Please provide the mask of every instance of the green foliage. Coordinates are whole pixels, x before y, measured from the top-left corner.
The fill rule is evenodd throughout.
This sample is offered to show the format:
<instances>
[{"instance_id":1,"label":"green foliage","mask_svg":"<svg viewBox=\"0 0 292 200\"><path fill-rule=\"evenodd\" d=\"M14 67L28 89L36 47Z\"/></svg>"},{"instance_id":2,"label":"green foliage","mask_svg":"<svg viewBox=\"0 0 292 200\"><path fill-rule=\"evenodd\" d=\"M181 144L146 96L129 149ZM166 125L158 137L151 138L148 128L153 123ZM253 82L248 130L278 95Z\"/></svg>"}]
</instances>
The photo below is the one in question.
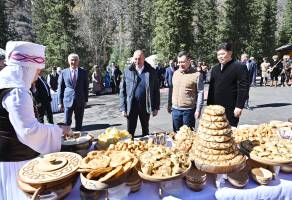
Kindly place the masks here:
<instances>
[{"instance_id":1,"label":"green foliage","mask_svg":"<svg viewBox=\"0 0 292 200\"><path fill-rule=\"evenodd\" d=\"M153 4L153 0L127 0L128 10L129 23L130 41L130 49L131 55L135 50L140 49L144 50L146 55L150 55L152 52L151 43L152 45L153 31L154 15L153 11L154 7Z\"/></svg>"},{"instance_id":2,"label":"green foliage","mask_svg":"<svg viewBox=\"0 0 292 200\"><path fill-rule=\"evenodd\" d=\"M193 47L194 42L192 30L192 24L193 20L192 11L192 0L170 0L166 1L162 0L155 0L154 2L155 14L156 18L155 23L155 36L153 41L155 50L158 55L158 59L164 61L176 57L177 53L181 50L191 51Z\"/></svg>"},{"instance_id":3,"label":"green foliage","mask_svg":"<svg viewBox=\"0 0 292 200\"><path fill-rule=\"evenodd\" d=\"M245 52L249 53L251 50L251 41L253 40L253 36L252 32L254 27L255 20L253 17L252 7L254 0L226 0L223 7L223 12L221 17L220 15L219 30L218 43L225 42L231 42L233 46L233 54L235 58L239 57L241 53Z\"/></svg>"},{"instance_id":4,"label":"green foliage","mask_svg":"<svg viewBox=\"0 0 292 200\"><path fill-rule=\"evenodd\" d=\"M284 16L282 24L280 28L279 34L279 38L278 43L279 46L287 44L292 44L292 16L291 18L292 10L292 0L288 0L284 12Z\"/></svg>"},{"instance_id":5,"label":"green foliage","mask_svg":"<svg viewBox=\"0 0 292 200\"><path fill-rule=\"evenodd\" d=\"M255 12L257 15L256 23L257 22L255 29L253 29L254 36L253 37L253 42L254 52L251 54L257 58L257 60L261 60L264 57L270 57L274 54L276 42L276 37L275 33L277 28L276 19L277 1L275 0L257 0L256 5L255 3L256 7L254 10L254 14Z\"/></svg>"},{"instance_id":6,"label":"green foliage","mask_svg":"<svg viewBox=\"0 0 292 200\"><path fill-rule=\"evenodd\" d=\"M76 31L76 22L73 16L70 12L74 6L74 1L72 0L49 1L43 0L36 0L33 4L32 10L33 14L34 30L37 36L37 42L41 43L47 46L46 51L46 57L47 59L46 64L49 66L53 66L53 65L62 67L67 66L67 58L69 54L74 52L78 54L79 40L74 34L75 29Z\"/></svg>"},{"instance_id":7,"label":"green foliage","mask_svg":"<svg viewBox=\"0 0 292 200\"><path fill-rule=\"evenodd\" d=\"M199 0L194 2L193 11L194 9L194 39L195 43L193 51L195 60L205 61L205 62L210 64L216 62L216 57L215 50L217 46L216 35L217 37L217 27L218 11L217 7L216 0Z\"/></svg>"}]
</instances>

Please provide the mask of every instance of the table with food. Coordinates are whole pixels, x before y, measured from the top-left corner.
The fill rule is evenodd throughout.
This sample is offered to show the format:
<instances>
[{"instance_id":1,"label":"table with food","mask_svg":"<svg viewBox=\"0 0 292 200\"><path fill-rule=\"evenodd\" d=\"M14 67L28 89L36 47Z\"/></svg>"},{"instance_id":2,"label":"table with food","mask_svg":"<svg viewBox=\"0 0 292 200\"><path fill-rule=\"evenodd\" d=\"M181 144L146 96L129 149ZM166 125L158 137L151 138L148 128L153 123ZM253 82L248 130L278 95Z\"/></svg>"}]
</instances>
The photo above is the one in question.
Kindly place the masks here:
<instances>
[{"instance_id":1,"label":"table with food","mask_svg":"<svg viewBox=\"0 0 292 200\"><path fill-rule=\"evenodd\" d=\"M114 127L106 129L104 133L93 132L95 133L75 132L68 138L63 139L61 152L42 155L32 160L22 167L19 173L18 185L25 193L33 199L82 199L86 200L99 199L146 199L229 199L292 199L292 122L272 121L268 124L246 125L235 128L230 126L226 117L224 107L214 105L205 107L197 131L183 125L177 133L169 132L158 132L139 138L132 138L128 132Z\"/></svg>"}]
</instances>

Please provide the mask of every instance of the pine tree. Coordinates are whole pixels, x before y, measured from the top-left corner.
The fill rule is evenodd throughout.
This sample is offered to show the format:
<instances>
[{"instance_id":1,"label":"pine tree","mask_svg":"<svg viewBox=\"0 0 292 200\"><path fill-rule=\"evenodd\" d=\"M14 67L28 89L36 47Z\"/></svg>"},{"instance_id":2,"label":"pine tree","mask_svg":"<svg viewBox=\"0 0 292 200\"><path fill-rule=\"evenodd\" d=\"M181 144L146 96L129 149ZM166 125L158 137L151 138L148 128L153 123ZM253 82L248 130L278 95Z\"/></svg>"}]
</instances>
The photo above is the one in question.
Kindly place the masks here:
<instances>
[{"instance_id":1,"label":"pine tree","mask_svg":"<svg viewBox=\"0 0 292 200\"><path fill-rule=\"evenodd\" d=\"M144 50L146 55L149 55L152 51L151 46L153 35L153 19L154 15L153 10L153 0L127 0L128 6L128 14L129 20L130 44L130 51L133 52L138 49L140 49Z\"/></svg>"},{"instance_id":2,"label":"pine tree","mask_svg":"<svg viewBox=\"0 0 292 200\"><path fill-rule=\"evenodd\" d=\"M253 55L259 60L260 59L264 57L271 57L273 54L275 50L276 40L276 35L275 35L277 27L276 19L277 9L277 1L275 0L260 0L257 2L260 8L256 10L258 14L257 27L253 32L258 34L253 37L258 42L254 44L254 49L256 49Z\"/></svg>"},{"instance_id":3,"label":"pine tree","mask_svg":"<svg viewBox=\"0 0 292 200\"><path fill-rule=\"evenodd\" d=\"M47 65L51 66L53 65L62 66L62 67L67 65L67 57L70 53L74 52L79 53L77 50L80 45L79 40L74 34L76 30L76 22L71 12L75 4L73 0L48 1L44 0L37 0L33 2L33 11L34 29L37 36L37 41L47 46L46 51ZM40 3L43 7L39 7ZM42 10L39 9L42 8Z\"/></svg>"},{"instance_id":4,"label":"pine tree","mask_svg":"<svg viewBox=\"0 0 292 200\"><path fill-rule=\"evenodd\" d=\"M233 46L233 54L235 58L239 57L241 53L245 52L249 53L251 50L251 46L253 38L251 37L253 36L252 32L254 27L255 20L253 17L252 7L254 0L226 0L224 4L222 16L220 16L220 20L218 28L219 28L218 43L225 42L231 42Z\"/></svg>"},{"instance_id":5,"label":"pine tree","mask_svg":"<svg viewBox=\"0 0 292 200\"><path fill-rule=\"evenodd\" d=\"M5 49L5 45L6 45L8 39L7 38L7 32L8 26L7 28L7 23L5 15L5 7L4 0L0 0L0 9L1 7L0 12L0 48L1 48Z\"/></svg>"},{"instance_id":6,"label":"pine tree","mask_svg":"<svg viewBox=\"0 0 292 200\"><path fill-rule=\"evenodd\" d=\"M193 47L194 41L192 27L193 18L192 13L193 15L192 9L193 1L189 0L167 0L169 1L161 0L155 0L154 6L155 8L155 14L156 18L155 23L155 28L154 47L159 59L165 61L176 56L179 51L182 50L191 51Z\"/></svg>"},{"instance_id":7,"label":"pine tree","mask_svg":"<svg viewBox=\"0 0 292 200\"><path fill-rule=\"evenodd\" d=\"M198 0L200 1L195 1L194 6L194 12L195 20L194 18L195 28L194 34L195 40L195 44L194 53L195 59L209 63L213 63L217 60L214 52L217 46L216 40L218 16L218 12L217 7L216 0Z\"/></svg>"},{"instance_id":8,"label":"pine tree","mask_svg":"<svg viewBox=\"0 0 292 200\"><path fill-rule=\"evenodd\" d=\"M280 26L279 37L278 44L279 46L287 44L292 44L292 19L291 15L292 11L292 0L288 0L286 6L285 5L284 16L283 21L281 27Z\"/></svg>"}]
</instances>

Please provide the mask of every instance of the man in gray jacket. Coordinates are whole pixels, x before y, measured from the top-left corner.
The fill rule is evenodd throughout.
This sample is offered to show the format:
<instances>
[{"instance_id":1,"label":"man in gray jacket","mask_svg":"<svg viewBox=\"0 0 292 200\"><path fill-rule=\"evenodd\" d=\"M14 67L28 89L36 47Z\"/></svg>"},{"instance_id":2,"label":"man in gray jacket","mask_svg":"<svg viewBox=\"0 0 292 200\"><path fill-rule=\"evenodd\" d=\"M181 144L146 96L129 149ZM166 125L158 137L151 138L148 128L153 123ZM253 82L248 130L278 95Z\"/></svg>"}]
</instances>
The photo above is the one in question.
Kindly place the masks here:
<instances>
[{"instance_id":1,"label":"man in gray jacket","mask_svg":"<svg viewBox=\"0 0 292 200\"><path fill-rule=\"evenodd\" d=\"M127 118L127 129L130 134L134 135L136 129L138 116L139 116L140 121L142 129L142 136L149 134L149 124L150 112L154 116L156 116L158 112L160 105L160 97L159 84L155 69L151 67L152 66L145 61L144 51L140 50L135 50L133 57L133 63L128 67L124 71L124 76L120 86L120 110L123 116Z\"/></svg>"}]
</instances>

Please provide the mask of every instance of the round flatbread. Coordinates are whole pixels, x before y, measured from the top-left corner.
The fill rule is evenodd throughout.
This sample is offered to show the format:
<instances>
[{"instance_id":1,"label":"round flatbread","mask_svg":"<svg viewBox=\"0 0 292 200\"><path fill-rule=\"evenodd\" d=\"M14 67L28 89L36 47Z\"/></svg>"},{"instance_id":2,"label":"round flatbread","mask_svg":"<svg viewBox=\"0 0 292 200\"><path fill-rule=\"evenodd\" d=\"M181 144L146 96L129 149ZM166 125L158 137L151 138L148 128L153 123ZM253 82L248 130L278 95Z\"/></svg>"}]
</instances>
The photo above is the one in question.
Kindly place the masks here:
<instances>
[{"instance_id":1,"label":"round flatbread","mask_svg":"<svg viewBox=\"0 0 292 200\"><path fill-rule=\"evenodd\" d=\"M206 121L202 119L201 118L199 125L200 123L200 127L201 126L208 129L216 130L220 130L228 128L230 128L230 126L228 122L227 121L223 122L212 122Z\"/></svg>"},{"instance_id":2,"label":"round flatbread","mask_svg":"<svg viewBox=\"0 0 292 200\"><path fill-rule=\"evenodd\" d=\"M216 142L220 143L229 141L231 138L230 136L224 135L219 136L204 134L200 132L197 133L197 137L198 137L205 141L210 142Z\"/></svg>"},{"instance_id":3,"label":"round flatbread","mask_svg":"<svg viewBox=\"0 0 292 200\"><path fill-rule=\"evenodd\" d=\"M206 148L219 150L223 149L227 149L233 146L234 144L234 143L233 139L230 139L229 142L222 143L214 142L209 142L205 141L198 137L197 138L197 142L202 146Z\"/></svg>"},{"instance_id":4,"label":"round flatbread","mask_svg":"<svg viewBox=\"0 0 292 200\"><path fill-rule=\"evenodd\" d=\"M200 158L206 159L212 161L224 161L233 159L233 158L239 154L238 150L235 151L225 155L217 155L207 154L203 152L198 149L197 148L194 152L195 155Z\"/></svg>"},{"instance_id":5,"label":"round flatbread","mask_svg":"<svg viewBox=\"0 0 292 200\"><path fill-rule=\"evenodd\" d=\"M84 158L82 160L80 164L80 168L92 169L105 168L110 164L111 158L105 155L100 155L95 157L87 156Z\"/></svg>"},{"instance_id":6,"label":"round flatbread","mask_svg":"<svg viewBox=\"0 0 292 200\"><path fill-rule=\"evenodd\" d=\"M124 172L123 170L123 166L119 166L113 170L105 175L105 176L99 179L98 181L103 182L107 181L108 180L114 176L119 173L120 174Z\"/></svg>"},{"instance_id":7,"label":"round flatbread","mask_svg":"<svg viewBox=\"0 0 292 200\"><path fill-rule=\"evenodd\" d=\"M217 155L223 155L231 153L235 151L236 150L236 146L234 145L229 148L218 150L216 149L210 149L203 146L198 143L196 143L194 147L196 147L193 149L198 149L204 153L206 154Z\"/></svg>"},{"instance_id":8,"label":"round flatbread","mask_svg":"<svg viewBox=\"0 0 292 200\"><path fill-rule=\"evenodd\" d=\"M124 164L130 161L132 158L133 157L132 154L126 151L114 151L110 153L109 156L111 158L110 165L112 167L116 167Z\"/></svg>"},{"instance_id":9,"label":"round flatbread","mask_svg":"<svg viewBox=\"0 0 292 200\"><path fill-rule=\"evenodd\" d=\"M206 114L216 116L220 115L224 115L225 113L225 108L223 106L217 105L209 105L211 106L207 106L204 110L204 114L205 112Z\"/></svg>"},{"instance_id":10,"label":"round flatbread","mask_svg":"<svg viewBox=\"0 0 292 200\"><path fill-rule=\"evenodd\" d=\"M206 121L215 122L223 122L227 121L226 115L225 114L221 115L213 116L215 115L208 115L207 113L203 113L202 115L202 119Z\"/></svg>"},{"instance_id":11,"label":"round flatbread","mask_svg":"<svg viewBox=\"0 0 292 200\"><path fill-rule=\"evenodd\" d=\"M218 136L222 135L226 135L231 136L232 132L230 127L225 128L220 130L215 130L206 128L202 126L199 126L198 128L198 132L204 133L205 134Z\"/></svg>"}]
</instances>

